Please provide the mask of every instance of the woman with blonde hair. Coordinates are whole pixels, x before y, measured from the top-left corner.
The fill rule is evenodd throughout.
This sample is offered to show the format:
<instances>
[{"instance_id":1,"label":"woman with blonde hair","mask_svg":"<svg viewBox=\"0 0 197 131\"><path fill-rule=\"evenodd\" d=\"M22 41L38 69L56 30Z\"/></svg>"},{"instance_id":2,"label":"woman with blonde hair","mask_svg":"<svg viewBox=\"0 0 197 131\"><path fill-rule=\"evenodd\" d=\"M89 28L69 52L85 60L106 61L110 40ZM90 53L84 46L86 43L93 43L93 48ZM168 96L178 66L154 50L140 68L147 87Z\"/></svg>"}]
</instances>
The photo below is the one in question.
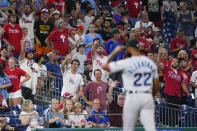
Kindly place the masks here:
<instances>
[{"instance_id":1,"label":"woman with blonde hair","mask_svg":"<svg viewBox=\"0 0 197 131\"><path fill-rule=\"evenodd\" d=\"M49 128L60 128L64 126L64 125L63 121L64 117L62 113L61 111L60 113L59 107L59 103L57 99L52 99L51 102L51 104L49 108L44 111L44 115L42 116L45 118L43 118L45 122L49 124Z\"/></svg>"},{"instance_id":2,"label":"woman with blonde hair","mask_svg":"<svg viewBox=\"0 0 197 131\"><path fill-rule=\"evenodd\" d=\"M185 66L184 71L188 72L192 67L192 62L189 58L188 53L184 50L180 50L177 57L178 59L183 58L186 62L186 68Z\"/></svg>"},{"instance_id":3,"label":"woman with blonde hair","mask_svg":"<svg viewBox=\"0 0 197 131\"><path fill-rule=\"evenodd\" d=\"M30 131L36 128L43 128L43 126L41 126L41 120L37 112L33 110L34 108L34 106L31 100L25 100L23 103L21 111L19 118L21 121L22 125L28 126L26 130L26 131Z\"/></svg>"},{"instance_id":4,"label":"woman with blonde hair","mask_svg":"<svg viewBox=\"0 0 197 131\"><path fill-rule=\"evenodd\" d=\"M64 122L66 126L67 124L67 128L70 128L72 123L71 124L70 117L70 113L73 112L73 108L74 104L73 101L68 99L69 100L66 100L63 106L62 112L64 117Z\"/></svg>"},{"instance_id":5,"label":"woman with blonde hair","mask_svg":"<svg viewBox=\"0 0 197 131\"><path fill-rule=\"evenodd\" d=\"M83 127L87 128L90 128L91 126L91 124L87 123L86 118L88 115L87 111L83 110L82 104L80 102L76 102L74 106L74 112L71 113L70 118L71 123L72 121L72 126L78 128L78 127L81 128L85 128Z\"/></svg>"},{"instance_id":6,"label":"woman with blonde hair","mask_svg":"<svg viewBox=\"0 0 197 131\"><path fill-rule=\"evenodd\" d=\"M6 68L4 71L8 76L11 82L12 82L12 86L11 87L7 89L8 93L8 96L9 106L17 106L15 105L20 104L22 98L22 94L20 85L21 85L25 82L29 80L31 77L30 75L23 70L19 68L16 67L16 62L17 64L16 58L12 57L10 58L9 58L8 62L9 68ZM24 78L21 82L20 80L21 76L25 76L25 80Z\"/></svg>"}]
</instances>

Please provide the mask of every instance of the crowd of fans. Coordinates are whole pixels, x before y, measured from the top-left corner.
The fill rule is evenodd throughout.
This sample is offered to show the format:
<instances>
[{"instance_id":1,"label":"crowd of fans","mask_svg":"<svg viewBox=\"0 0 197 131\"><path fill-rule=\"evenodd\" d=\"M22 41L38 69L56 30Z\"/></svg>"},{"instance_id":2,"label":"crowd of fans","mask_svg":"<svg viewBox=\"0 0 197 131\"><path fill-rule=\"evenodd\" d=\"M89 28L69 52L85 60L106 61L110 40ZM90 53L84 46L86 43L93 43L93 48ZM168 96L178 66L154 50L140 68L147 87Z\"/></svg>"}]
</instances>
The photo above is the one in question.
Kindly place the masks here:
<instances>
[{"instance_id":1,"label":"crowd of fans","mask_svg":"<svg viewBox=\"0 0 197 131\"><path fill-rule=\"evenodd\" d=\"M118 46L123 45L129 40L138 40L140 44L139 49L142 55L146 55L155 62L158 66L161 87L157 97L175 105L187 104L187 98L194 92L197 104L197 61L197 31L196 27L197 15L197 2L194 0L132 0L0 0L0 86L0 112L3 113L11 106L18 106L23 99L22 107L19 119L21 120L22 125L27 125L27 131L37 127L43 128L43 121L47 120L49 128L72 127L99 127L104 128L113 126L118 127L122 126L122 117L117 115L107 117L106 113L109 114L121 114L125 97L124 93L126 92L122 87L121 72L117 73L107 72L101 68L107 60L111 52ZM50 92L54 92L56 99L52 99L49 108L45 110L41 119L38 113L34 110L33 106L36 96L45 88L49 89ZM125 59L128 55L125 51L114 57L113 61ZM5 125L5 120L2 116L0 120L0 128L7 128L12 131L14 129ZM49 78L53 78L53 86L45 86ZM79 101L80 96L84 100L87 105L85 109ZM117 100L113 94L114 90L120 91ZM176 108L174 105L170 107ZM89 93L89 98L86 97Z\"/></svg>"}]
</instances>

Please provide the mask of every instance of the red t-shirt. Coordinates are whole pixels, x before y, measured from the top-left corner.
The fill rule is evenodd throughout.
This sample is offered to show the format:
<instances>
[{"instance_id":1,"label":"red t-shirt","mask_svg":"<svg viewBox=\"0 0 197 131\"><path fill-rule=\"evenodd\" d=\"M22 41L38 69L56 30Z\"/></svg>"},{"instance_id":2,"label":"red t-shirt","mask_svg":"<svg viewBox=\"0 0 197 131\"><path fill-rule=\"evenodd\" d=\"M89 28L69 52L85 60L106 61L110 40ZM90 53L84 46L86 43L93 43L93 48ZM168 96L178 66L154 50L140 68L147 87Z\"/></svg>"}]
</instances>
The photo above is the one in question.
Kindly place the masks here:
<instances>
[{"instance_id":1,"label":"red t-shirt","mask_svg":"<svg viewBox=\"0 0 197 131\"><path fill-rule=\"evenodd\" d=\"M196 53L197 55L197 49L193 49L195 50L192 50L192 55L191 53L192 59L192 63L195 63L197 60L194 56Z\"/></svg>"},{"instance_id":2,"label":"red t-shirt","mask_svg":"<svg viewBox=\"0 0 197 131\"><path fill-rule=\"evenodd\" d=\"M181 97L181 82L183 79L182 72L178 70L177 73L177 75L171 67L167 66L165 66L163 71L165 83L164 93L170 96L174 96Z\"/></svg>"},{"instance_id":3,"label":"red t-shirt","mask_svg":"<svg viewBox=\"0 0 197 131\"><path fill-rule=\"evenodd\" d=\"M53 31L52 32L48 37L48 38L53 44L54 51L55 50L59 51L57 53L57 55L61 56L65 56L67 55L69 51L68 44L68 30L63 31L65 32L60 32L58 29Z\"/></svg>"},{"instance_id":4,"label":"red t-shirt","mask_svg":"<svg viewBox=\"0 0 197 131\"><path fill-rule=\"evenodd\" d=\"M187 88L188 90L189 88L189 84L191 76L190 74L184 71L180 71L182 72L183 80ZM182 91L181 89L182 95L183 96L187 96L187 95L183 89L181 87Z\"/></svg>"},{"instance_id":5,"label":"red t-shirt","mask_svg":"<svg viewBox=\"0 0 197 131\"><path fill-rule=\"evenodd\" d=\"M149 43L146 38L140 37L138 41L139 41L140 47L150 50L151 48L151 47ZM142 55L146 55L146 52L144 51L140 51Z\"/></svg>"},{"instance_id":6,"label":"red t-shirt","mask_svg":"<svg viewBox=\"0 0 197 131\"><path fill-rule=\"evenodd\" d=\"M127 1L126 5L126 9L127 7L130 15L130 17L135 18L137 18L141 10L140 0L127 0L126 3Z\"/></svg>"},{"instance_id":7,"label":"red t-shirt","mask_svg":"<svg viewBox=\"0 0 197 131\"><path fill-rule=\"evenodd\" d=\"M8 88L8 92L15 92L21 89L20 86L20 80L21 76L25 76L26 74L26 72L19 68L15 68L12 72L9 68L5 69L4 71L8 76L10 80L12 83L12 87Z\"/></svg>"},{"instance_id":8,"label":"red t-shirt","mask_svg":"<svg viewBox=\"0 0 197 131\"><path fill-rule=\"evenodd\" d=\"M99 99L101 103L101 110L106 110L107 108L105 101L106 103L106 93L108 92L109 88L108 83L104 82L97 83L93 81L92 81L90 82L89 82L83 90L83 92L84 94L89 93L90 95L90 101L93 101L95 99Z\"/></svg>"},{"instance_id":9,"label":"red t-shirt","mask_svg":"<svg viewBox=\"0 0 197 131\"><path fill-rule=\"evenodd\" d=\"M171 41L169 49L170 49L170 51L179 47L182 45L185 45L183 46L187 47L187 43L185 39L179 40L181 39L175 38L174 37ZM178 53L177 51L176 55L177 57L177 53Z\"/></svg>"},{"instance_id":10,"label":"red t-shirt","mask_svg":"<svg viewBox=\"0 0 197 131\"><path fill-rule=\"evenodd\" d=\"M56 6L57 10L61 12L62 6L63 6L62 3L63 1L65 5L65 10L67 7L67 6L65 2L65 0L48 0L47 5L48 8L51 4L54 4Z\"/></svg>"},{"instance_id":11,"label":"red t-shirt","mask_svg":"<svg viewBox=\"0 0 197 131\"><path fill-rule=\"evenodd\" d=\"M121 0L111 0L111 6L114 7L120 4L121 2Z\"/></svg>"},{"instance_id":12,"label":"red t-shirt","mask_svg":"<svg viewBox=\"0 0 197 131\"><path fill-rule=\"evenodd\" d=\"M9 24L5 24L7 25L4 25L4 32L5 30L3 37L4 38L12 45L14 46L15 50L14 49L13 53L18 53L16 54L20 53L20 40L22 39L23 35L22 31L19 25L17 24L16 23L14 27Z\"/></svg>"}]
</instances>

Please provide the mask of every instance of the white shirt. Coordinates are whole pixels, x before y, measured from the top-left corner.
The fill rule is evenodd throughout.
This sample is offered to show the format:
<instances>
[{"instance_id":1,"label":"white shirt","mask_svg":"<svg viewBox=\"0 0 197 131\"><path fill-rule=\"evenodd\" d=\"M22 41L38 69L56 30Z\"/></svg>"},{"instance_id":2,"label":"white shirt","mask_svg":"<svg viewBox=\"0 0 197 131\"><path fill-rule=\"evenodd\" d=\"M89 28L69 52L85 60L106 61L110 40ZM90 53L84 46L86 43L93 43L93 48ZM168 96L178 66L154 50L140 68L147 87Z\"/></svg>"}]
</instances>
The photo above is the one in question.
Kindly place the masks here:
<instances>
[{"instance_id":1,"label":"white shirt","mask_svg":"<svg viewBox=\"0 0 197 131\"><path fill-rule=\"evenodd\" d=\"M19 24L21 28L24 27L26 27L28 30L28 35L27 35L29 39L33 40L32 39L34 40L34 25L35 21L34 12L33 12L27 16L26 16L24 12L19 20Z\"/></svg>"},{"instance_id":2,"label":"white shirt","mask_svg":"<svg viewBox=\"0 0 197 131\"><path fill-rule=\"evenodd\" d=\"M95 52L95 54L96 55L92 56L93 62L93 69L92 73L93 71L91 78L92 81L95 81L94 70L99 69L101 70L102 74L102 79L101 77L102 81L107 82L109 77L109 73L107 71L103 70L102 66L107 62L108 58L109 57L105 56L102 58Z\"/></svg>"},{"instance_id":3,"label":"white shirt","mask_svg":"<svg viewBox=\"0 0 197 131\"><path fill-rule=\"evenodd\" d=\"M111 72L123 71L122 76L123 81L123 85L126 91L147 91L151 91L152 93L153 79L158 79L158 72L156 64L150 59L148 57L144 56L133 56L129 58L127 58L127 59L114 62L110 62L109 67Z\"/></svg>"},{"instance_id":4,"label":"white shirt","mask_svg":"<svg viewBox=\"0 0 197 131\"><path fill-rule=\"evenodd\" d=\"M168 0L164 0L166 1L163 1L163 6L165 11L173 11L175 10L171 7L176 6L177 6L177 3L175 1L171 1L170 4Z\"/></svg>"},{"instance_id":5,"label":"white shirt","mask_svg":"<svg viewBox=\"0 0 197 131\"><path fill-rule=\"evenodd\" d=\"M71 114L69 118L72 123L77 123L84 122L85 124L86 120L86 116L89 114L85 111L81 111L83 112L79 115L77 115L73 112L69 113Z\"/></svg>"},{"instance_id":6,"label":"white shirt","mask_svg":"<svg viewBox=\"0 0 197 131\"><path fill-rule=\"evenodd\" d=\"M23 82L23 86L27 87L31 89L32 89L32 94L34 94L35 96L36 90L38 76L39 78L40 76L39 66L35 63L33 61L31 62L28 61L27 58L23 58L25 59L19 61L20 68L22 69L32 77L27 81L24 83ZM20 81L21 81L26 78L23 76L22 75Z\"/></svg>"},{"instance_id":7,"label":"white shirt","mask_svg":"<svg viewBox=\"0 0 197 131\"><path fill-rule=\"evenodd\" d=\"M2 107L7 107L8 109L8 107L7 103L5 99L3 99L2 102Z\"/></svg>"},{"instance_id":8,"label":"white shirt","mask_svg":"<svg viewBox=\"0 0 197 131\"><path fill-rule=\"evenodd\" d=\"M77 42L74 40L70 37L68 37L68 41L71 46L72 46ZM77 47L73 48L75 49L72 49L71 53L75 54L77 51Z\"/></svg>"},{"instance_id":9,"label":"white shirt","mask_svg":"<svg viewBox=\"0 0 197 131\"><path fill-rule=\"evenodd\" d=\"M93 16L89 17L90 16L85 16L85 19L84 17L86 24L87 22L88 27L89 25L93 20L95 18Z\"/></svg>"},{"instance_id":10,"label":"white shirt","mask_svg":"<svg viewBox=\"0 0 197 131\"><path fill-rule=\"evenodd\" d=\"M191 78L190 77L190 82L192 82L196 84L197 84L197 70L193 72ZM195 97L197 97L197 88L195 88Z\"/></svg>"},{"instance_id":11,"label":"white shirt","mask_svg":"<svg viewBox=\"0 0 197 131\"><path fill-rule=\"evenodd\" d=\"M155 29L155 25L151 22L149 21L148 23L144 23L140 21L136 22L134 29L135 27L135 29L140 28L141 28L141 25L148 24L148 26L152 26L153 30Z\"/></svg>"},{"instance_id":12,"label":"white shirt","mask_svg":"<svg viewBox=\"0 0 197 131\"><path fill-rule=\"evenodd\" d=\"M78 73L83 74L84 72L84 63L86 59L86 55L84 54L82 54L82 55L77 52L78 53L74 54L73 59L76 59L80 61L80 65L77 71Z\"/></svg>"},{"instance_id":13,"label":"white shirt","mask_svg":"<svg viewBox=\"0 0 197 131\"><path fill-rule=\"evenodd\" d=\"M38 65L38 69L40 73L41 78L42 77L46 77L47 75L47 69L45 65L41 64L41 66L40 66L36 63Z\"/></svg>"},{"instance_id":14,"label":"white shirt","mask_svg":"<svg viewBox=\"0 0 197 131\"><path fill-rule=\"evenodd\" d=\"M74 98L76 97L79 90L79 87L84 85L84 82L81 75L77 73L75 74L71 73L71 70L65 70L65 72L63 74L63 87L61 92L61 96L63 96L65 92L66 92L70 93L73 97Z\"/></svg>"}]
</instances>

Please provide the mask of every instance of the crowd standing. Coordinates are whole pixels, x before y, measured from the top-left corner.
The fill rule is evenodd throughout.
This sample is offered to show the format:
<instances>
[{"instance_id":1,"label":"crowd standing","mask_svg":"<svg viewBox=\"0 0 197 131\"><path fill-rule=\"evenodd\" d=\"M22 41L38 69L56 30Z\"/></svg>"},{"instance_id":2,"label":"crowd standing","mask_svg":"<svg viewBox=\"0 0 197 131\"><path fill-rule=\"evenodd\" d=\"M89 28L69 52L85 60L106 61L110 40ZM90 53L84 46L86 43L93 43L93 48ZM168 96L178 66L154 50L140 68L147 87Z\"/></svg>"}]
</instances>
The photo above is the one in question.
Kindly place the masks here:
<instances>
[{"instance_id":1,"label":"crowd standing","mask_svg":"<svg viewBox=\"0 0 197 131\"><path fill-rule=\"evenodd\" d=\"M0 0L0 101L0 108L2 113L9 109L9 106L15 106L22 103L22 107L19 119L23 125L27 125L27 131L36 127L43 128L43 120L48 120L49 128L87 127L85 128L96 127L106 128L111 126L118 127L122 127L121 116L107 116L106 113L118 114L122 114L126 90L122 89L121 72L113 73L105 71L102 67L106 62L108 57L117 46L124 45L129 40L137 40L140 44L139 50L142 55L146 55L158 65L159 76L160 80L160 88L157 97L170 103L178 105L187 104L187 98L193 93L197 102L197 30L196 26L197 18L197 2L194 0L132 0ZM49 92L53 92L54 96L48 108L44 113L41 120L37 112L33 110L33 106L36 96L45 88ZM123 51L114 57L113 61L124 59L129 55ZM87 105L84 111L84 109L79 101L80 97L84 100ZM113 96L113 91L119 91L119 96ZM4 118L1 119L2 124L0 128L4 127ZM177 108L177 106L171 105L167 105L173 108ZM50 81L52 86L46 85ZM12 131L14 129L6 125ZM172 126L177 124L172 122ZM88 93L90 98L86 97ZM120 120L117 123L116 119Z\"/></svg>"}]
</instances>

